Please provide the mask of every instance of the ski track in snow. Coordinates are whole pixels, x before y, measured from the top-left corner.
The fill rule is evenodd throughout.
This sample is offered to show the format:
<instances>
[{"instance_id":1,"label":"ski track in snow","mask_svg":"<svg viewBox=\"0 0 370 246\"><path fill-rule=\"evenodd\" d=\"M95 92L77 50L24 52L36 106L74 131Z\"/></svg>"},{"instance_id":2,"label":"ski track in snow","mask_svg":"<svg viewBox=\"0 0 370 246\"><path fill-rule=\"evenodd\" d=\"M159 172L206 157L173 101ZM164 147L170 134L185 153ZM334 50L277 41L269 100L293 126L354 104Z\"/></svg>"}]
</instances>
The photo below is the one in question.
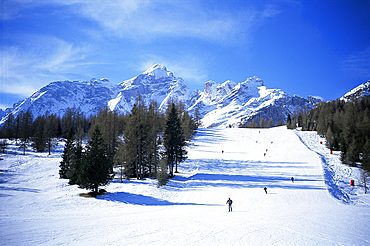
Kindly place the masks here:
<instances>
[{"instance_id":1,"label":"ski track in snow","mask_svg":"<svg viewBox=\"0 0 370 246\"><path fill-rule=\"evenodd\" d=\"M368 224L370 217L369 195L364 195L362 186L349 186L349 179L359 182L359 170L342 165L339 160L339 153L330 154L315 132L290 131L283 127L268 129L199 129L188 149L188 159L179 166L180 173L164 187L157 187L156 180L151 179L137 180L125 180L122 185L118 177L105 188L109 193L97 198L82 198L78 194L86 191L67 184L66 180L59 179L59 164L61 160L62 146L52 156L28 151L26 156L13 154L20 151L15 148L8 149L9 155L1 154L0 167L0 245L226 245L369 245ZM232 213L227 212L226 200L229 196L234 201ZM268 191L268 195L263 191L264 186ZM290 178L295 177L294 184Z\"/></svg>"}]
</instances>

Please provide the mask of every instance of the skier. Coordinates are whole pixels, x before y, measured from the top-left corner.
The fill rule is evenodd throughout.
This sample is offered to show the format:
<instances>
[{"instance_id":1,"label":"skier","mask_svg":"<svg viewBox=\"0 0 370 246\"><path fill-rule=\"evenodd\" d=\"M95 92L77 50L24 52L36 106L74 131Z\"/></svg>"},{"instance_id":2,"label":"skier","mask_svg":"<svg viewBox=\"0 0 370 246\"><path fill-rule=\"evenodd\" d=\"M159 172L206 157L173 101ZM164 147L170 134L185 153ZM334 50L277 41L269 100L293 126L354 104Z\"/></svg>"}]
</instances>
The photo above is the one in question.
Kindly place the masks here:
<instances>
[{"instance_id":1,"label":"skier","mask_svg":"<svg viewBox=\"0 0 370 246\"><path fill-rule=\"evenodd\" d=\"M227 205L228 203L229 211L230 212L232 212L232 204L233 202L229 197L226 203Z\"/></svg>"},{"instance_id":2,"label":"skier","mask_svg":"<svg viewBox=\"0 0 370 246\"><path fill-rule=\"evenodd\" d=\"M267 195L267 187L264 187L264 190Z\"/></svg>"}]
</instances>

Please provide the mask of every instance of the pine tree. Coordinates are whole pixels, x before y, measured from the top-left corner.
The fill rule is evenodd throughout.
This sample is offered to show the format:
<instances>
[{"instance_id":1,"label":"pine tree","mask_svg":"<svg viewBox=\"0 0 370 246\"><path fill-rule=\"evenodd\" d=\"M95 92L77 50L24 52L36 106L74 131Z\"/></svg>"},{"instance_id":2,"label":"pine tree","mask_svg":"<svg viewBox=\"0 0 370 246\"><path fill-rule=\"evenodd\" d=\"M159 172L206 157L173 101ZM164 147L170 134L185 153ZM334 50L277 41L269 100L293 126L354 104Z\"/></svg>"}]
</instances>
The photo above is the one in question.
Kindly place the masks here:
<instances>
[{"instance_id":1,"label":"pine tree","mask_svg":"<svg viewBox=\"0 0 370 246\"><path fill-rule=\"evenodd\" d=\"M180 119L179 119L176 107L174 103L172 103L169 113L167 117L166 127L164 135L164 146L166 150L165 152L168 164L170 168L170 177L173 177L174 170L174 166L176 163L176 168L175 172L177 172L177 167L178 163L182 162L186 157L185 145L186 144L183 131L181 127Z\"/></svg>"},{"instance_id":2,"label":"pine tree","mask_svg":"<svg viewBox=\"0 0 370 246\"><path fill-rule=\"evenodd\" d=\"M65 179L69 179L70 177L69 173L70 173L71 166L74 158L75 158L74 154L75 154L74 146L74 142L72 137L68 137L70 138L67 138L65 143L65 147L63 151L62 157L62 161L60 163L60 168L59 172L60 178Z\"/></svg>"},{"instance_id":3,"label":"pine tree","mask_svg":"<svg viewBox=\"0 0 370 246\"><path fill-rule=\"evenodd\" d=\"M99 186L106 185L113 177L113 163L110 162L108 157L107 148L102 137L102 135L98 126L96 126L91 138L88 142L86 147L86 151L83 156L78 178L78 184L80 188L91 189L94 195L97 195Z\"/></svg>"},{"instance_id":4,"label":"pine tree","mask_svg":"<svg viewBox=\"0 0 370 246\"><path fill-rule=\"evenodd\" d=\"M362 169L363 169L368 172L370 172L370 138L368 137L366 137L366 140L362 150Z\"/></svg>"},{"instance_id":5,"label":"pine tree","mask_svg":"<svg viewBox=\"0 0 370 246\"><path fill-rule=\"evenodd\" d=\"M147 172L149 172L148 163L149 159L148 157L150 145L149 143L148 134L150 129L147 118L147 110L144 104L143 98L139 95L135 104L128 119L127 125L124 134L124 148L125 166L124 171L126 178L135 177L140 179L147 175Z\"/></svg>"},{"instance_id":6,"label":"pine tree","mask_svg":"<svg viewBox=\"0 0 370 246\"><path fill-rule=\"evenodd\" d=\"M365 194L366 194L368 189L367 186L367 180L369 176L370 178L370 138L366 137L365 145L363 146L362 157L362 180Z\"/></svg>"},{"instance_id":7,"label":"pine tree","mask_svg":"<svg viewBox=\"0 0 370 246\"><path fill-rule=\"evenodd\" d=\"M159 114L157 108L157 102L153 100L149 107L148 116L149 131L148 134L148 146L149 144L148 153L149 151L148 155L149 175L152 177L156 177L157 175L159 159L158 152L158 134L160 131L160 119Z\"/></svg>"},{"instance_id":8,"label":"pine tree","mask_svg":"<svg viewBox=\"0 0 370 246\"><path fill-rule=\"evenodd\" d=\"M30 111L25 112L27 113L22 112L18 115L19 123L19 134L21 141L20 146L23 150L23 154L25 155L26 149L27 148L30 141L33 120L32 115Z\"/></svg>"},{"instance_id":9,"label":"pine tree","mask_svg":"<svg viewBox=\"0 0 370 246\"><path fill-rule=\"evenodd\" d=\"M326 137L326 144L329 149L333 150L333 149L335 145L335 141L334 136L332 132L331 127L329 127L325 135Z\"/></svg>"},{"instance_id":10,"label":"pine tree","mask_svg":"<svg viewBox=\"0 0 370 246\"><path fill-rule=\"evenodd\" d=\"M15 132L16 120L12 112L8 116L8 118L4 125L2 130L4 133L4 137L10 139L15 138Z\"/></svg>"},{"instance_id":11,"label":"pine tree","mask_svg":"<svg viewBox=\"0 0 370 246\"><path fill-rule=\"evenodd\" d=\"M81 169L83 157L83 149L81 144L78 140L76 144L76 145L73 149L72 155L73 154L68 171L67 172L67 176L69 180L69 183L70 185L79 184L79 177Z\"/></svg>"},{"instance_id":12,"label":"pine tree","mask_svg":"<svg viewBox=\"0 0 370 246\"><path fill-rule=\"evenodd\" d=\"M118 146L118 116L116 112L112 112L108 107L101 108L97 116L93 119L92 124L91 130L95 129L95 126L98 125L101 130L102 135L106 145L107 145L108 156L111 162L113 162L114 156L117 150Z\"/></svg>"},{"instance_id":13,"label":"pine tree","mask_svg":"<svg viewBox=\"0 0 370 246\"><path fill-rule=\"evenodd\" d=\"M60 125L60 118L59 118L54 114L47 116L46 120L45 121L45 127L44 131L46 142L46 147L48 150L50 156L51 154L51 149L55 147L57 144L56 136L57 138L58 136L58 129Z\"/></svg>"},{"instance_id":14,"label":"pine tree","mask_svg":"<svg viewBox=\"0 0 370 246\"><path fill-rule=\"evenodd\" d=\"M291 120L291 116L289 113L287 116L287 127L288 129L292 129L291 126L292 118Z\"/></svg>"},{"instance_id":15,"label":"pine tree","mask_svg":"<svg viewBox=\"0 0 370 246\"><path fill-rule=\"evenodd\" d=\"M200 113L198 108L196 108L194 112L194 114L195 128L197 129L201 126Z\"/></svg>"},{"instance_id":16,"label":"pine tree","mask_svg":"<svg viewBox=\"0 0 370 246\"><path fill-rule=\"evenodd\" d=\"M37 152L44 152L46 148L46 142L45 129L44 131L46 121L44 116L38 116L33 123L32 127L33 131L33 135L32 140L33 141L32 146Z\"/></svg>"}]
</instances>

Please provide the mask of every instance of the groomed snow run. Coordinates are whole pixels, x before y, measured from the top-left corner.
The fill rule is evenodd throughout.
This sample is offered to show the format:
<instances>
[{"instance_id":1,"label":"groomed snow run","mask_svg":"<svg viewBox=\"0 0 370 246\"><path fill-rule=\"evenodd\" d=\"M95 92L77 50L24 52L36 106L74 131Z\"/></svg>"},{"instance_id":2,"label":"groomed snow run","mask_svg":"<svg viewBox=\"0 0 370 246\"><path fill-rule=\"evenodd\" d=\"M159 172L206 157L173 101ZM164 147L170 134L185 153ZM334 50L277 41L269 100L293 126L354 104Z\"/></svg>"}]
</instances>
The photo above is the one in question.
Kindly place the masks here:
<instances>
[{"instance_id":1,"label":"groomed snow run","mask_svg":"<svg viewBox=\"0 0 370 246\"><path fill-rule=\"evenodd\" d=\"M67 180L59 179L59 164L63 147L49 157L46 153L35 153L28 151L25 157L13 146L7 149L8 154L1 154L0 167L0 245L369 245L370 200L359 184L359 170L340 164L338 152L331 155L315 132L288 131L284 126L270 129L200 129L189 146L187 161L180 165L178 174L164 187L157 187L156 179L126 180L121 184L118 178L105 187L109 193L98 198L83 198L78 195L87 191L67 184ZM228 212L226 202L229 197L233 200L233 212ZM355 180L356 186L349 186L351 178ZM263 192L266 186L268 193Z\"/></svg>"}]
</instances>

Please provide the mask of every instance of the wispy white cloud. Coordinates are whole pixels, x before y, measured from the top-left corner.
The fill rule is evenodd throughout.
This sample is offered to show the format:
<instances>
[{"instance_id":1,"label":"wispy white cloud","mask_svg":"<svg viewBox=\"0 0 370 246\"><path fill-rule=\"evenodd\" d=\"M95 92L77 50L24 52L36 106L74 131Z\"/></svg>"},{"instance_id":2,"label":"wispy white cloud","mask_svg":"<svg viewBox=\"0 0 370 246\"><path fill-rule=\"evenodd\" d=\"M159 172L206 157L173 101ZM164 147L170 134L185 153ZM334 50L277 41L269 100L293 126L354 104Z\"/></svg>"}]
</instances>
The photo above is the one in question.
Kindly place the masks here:
<instances>
[{"instance_id":1,"label":"wispy white cloud","mask_svg":"<svg viewBox=\"0 0 370 246\"><path fill-rule=\"evenodd\" d=\"M233 8L225 8L226 4L216 8L214 4L200 0L184 1L150 0L127 0L117 1L113 0L99 1L77 0L51 0L38 2L32 6L49 5L59 5L68 6L71 11L79 15L94 21L109 35L133 39L140 41L148 41L160 37L189 37L216 42L239 42L244 38L248 38L251 30L253 26L258 25L266 19L273 17L280 13L273 5L267 5L261 9L257 9L251 6L249 8L243 4L243 8L234 3ZM19 7L14 7L9 9L9 13L16 13ZM19 3L26 3L30 0L15 0Z\"/></svg>"},{"instance_id":2,"label":"wispy white cloud","mask_svg":"<svg viewBox=\"0 0 370 246\"><path fill-rule=\"evenodd\" d=\"M121 37L128 36L139 39L149 39L161 36L168 36L189 37L212 41L233 41L237 38L240 42L242 37L247 37L251 28L267 18L272 17L278 13L271 5L260 11L253 9L214 9L208 8L199 1L121 1L118 3L109 1L104 4L89 1L89 3L80 5L83 14L87 17L93 19L112 32L112 33ZM105 18L108 13L110 18Z\"/></svg>"},{"instance_id":3,"label":"wispy white cloud","mask_svg":"<svg viewBox=\"0 0 370 246\"><path fill-rule=\"evenodd\" d=\"M0 91L3 93L15 94L24 96L28 96L48 82L60 79L67 79L67 74L71 74L74 71L78 71L78 66L84 65L84 58L85 48L75 47L71 44L58 38L46 36L33 36L27 38L26 46L9 46L0 48Z\"/></svg>"}]
</instances>

